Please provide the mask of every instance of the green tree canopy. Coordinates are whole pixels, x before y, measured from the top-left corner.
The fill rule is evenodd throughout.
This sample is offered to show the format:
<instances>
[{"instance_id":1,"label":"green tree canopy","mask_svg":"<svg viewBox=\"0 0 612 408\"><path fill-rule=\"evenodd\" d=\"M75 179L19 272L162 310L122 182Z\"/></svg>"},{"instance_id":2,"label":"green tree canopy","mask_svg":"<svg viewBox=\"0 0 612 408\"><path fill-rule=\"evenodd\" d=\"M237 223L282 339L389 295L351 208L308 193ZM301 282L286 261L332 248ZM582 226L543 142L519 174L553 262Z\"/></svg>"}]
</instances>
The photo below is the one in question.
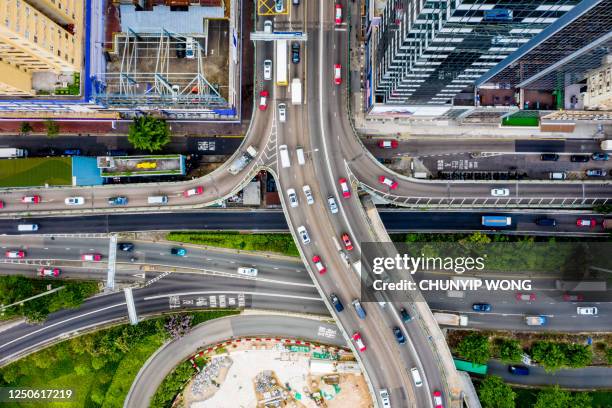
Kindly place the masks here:
<instances>
[{"instance_id":1,"label":"green tree canopy","mask_svg":"<svg viewBox=\"0 0 612 408\"><path fill-rule=\"evenodd\" d=\"M129 126L128 140L135 148L152 152L160 150L167 144L170 142L170 131L168 125L164 120L152 117L153 116L142 116L134 119L134 123Z\"/></svg>"},{"instance_id":2,"label":"green tree canopy","mask_svg":"<svg viewBox=\"0 0 612 408\"><path fill-rule=\"evenodd\" d=\"M516 394L509 385L505 383L499 376L487 376L487 378L483 381L478 389L478 394L483 408L515 408L515 401Z\"/></svg>"},{"instance_id":3,"label":"green tree canopy","mask_svg":"<svg viewBox=\"0 0 612 408\"><path fill-rule=\"evenodd\" d=\"M463 358L469 361L479 364L486 364L491 357L491 353L489 341L487 337L478 333L472 333L461 340L456 349L458 354Z\"/></svg>"},{"instance_id":4,"label":"green tree canopy","mask_svg":"<svg viewBox=\"0 0 612 408\"><path fill-rule=\"evenodd\" d=\"M533 408L565 408L569 407L576 408L591 408L591 397L586 393L577 393L573 394L567 391L561 390L556 384L555 386L541 391L538 393L536 402Z\"/></svg>"},{"instance_id":5,"label":"green tree canopy","mask_svg":"<svg viewBox=\"0 0 612 408\"><path fill-rule=\"evenodd\" d=\"M504 362L512 363L513 362L520 362L523 354L520 345L519 341L514 339L508 339L498 338L495 342L500 359Z\"/></svg>"}]
</instances>

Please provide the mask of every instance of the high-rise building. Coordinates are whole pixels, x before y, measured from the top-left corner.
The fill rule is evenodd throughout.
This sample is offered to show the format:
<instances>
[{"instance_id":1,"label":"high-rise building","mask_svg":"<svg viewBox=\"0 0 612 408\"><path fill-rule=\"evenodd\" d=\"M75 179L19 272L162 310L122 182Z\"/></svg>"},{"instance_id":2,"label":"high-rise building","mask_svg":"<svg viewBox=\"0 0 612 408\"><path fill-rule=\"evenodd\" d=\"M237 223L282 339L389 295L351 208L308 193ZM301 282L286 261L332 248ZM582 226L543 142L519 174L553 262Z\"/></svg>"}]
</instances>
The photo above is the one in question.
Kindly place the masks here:
<instances>
[{"instance_id":1,"label":"high-rise building","mask_svg":"<svg viewBox=\"0 0 612 408\"><path fill-rule=\"evenodd\" d=\"M83 63L82 28L84 0L3 0L0 4L0 95L36 95L33 76L39 73L49 73L56 74L58 79L61 75L70 75L81 70ZM53 75L40 78L41 83L53 81Z\"/></svg>"},{"instance_id":2,"label":"high-rise building","mask_svg":"<svg viewBox=\"0 0 612 408\"><path fill-rule=\"evenodd\" d=\"M368 111L375 105L451 105L456 96L463 90L473 86L474 81L577 5L579 0L538 1L533 0L388 0L382 10L369 12L371 16L367 30L366 92L368 96L366 104ZM377 3L371 0L370 7L375 8Z\"/></svg>"}]
</instances>

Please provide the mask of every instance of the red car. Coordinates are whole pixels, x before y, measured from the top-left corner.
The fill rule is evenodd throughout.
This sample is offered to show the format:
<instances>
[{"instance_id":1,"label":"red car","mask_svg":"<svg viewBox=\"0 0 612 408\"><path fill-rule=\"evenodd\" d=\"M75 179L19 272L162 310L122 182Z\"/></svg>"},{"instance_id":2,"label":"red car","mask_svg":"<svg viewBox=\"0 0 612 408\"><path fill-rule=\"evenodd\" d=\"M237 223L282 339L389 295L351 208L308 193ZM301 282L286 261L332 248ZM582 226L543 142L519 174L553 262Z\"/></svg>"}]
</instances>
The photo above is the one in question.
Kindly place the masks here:
<instances>
[{"instance_id":1,"label":"red car","mask_svg":"<svg viewBox=\"0 0 612 408\"><path fill-rule=\"evenodd\" d=\"M260 97L259 110L263 111L267 109L267 97L269 96L269 92L266 90L262 90L259 95Z\"/></svg>"},{"instance_id":2,"label":"red car","mask_svg":"<svg viewBox=\"0 0 612 408\"><path fill-rule=\"evenodd\" d=\"M563 300L566 301L572 302L577 301L582 301L584 300L584 296L579 294L573 294L575 295L565 293L563 296Z\"/></svg>"},{"instance_id":3,"label":"red car","mask_svg":"<svg viewBox=\"0 0 612 408\"><path fill-rule=\"evenodd\" d=\"M351 193L349 188L347 180L344 178L340 178L339 181L342 192L343 197L347 198L351 197Z\"/></svg>"},{"instance_id":4,"label":"red car","mask_svg":"<svg viewBox=\"0 0 612 408\"><path fill-rule=\"evenodd\" d=\"M3 200L2 202L0 199L0 209L4 208L4 204L5 204Z\"/></svg>"},{"instance_id":5,"label":"red car","mask_svg":"<svg viewBox=\"0 0 612 408\"><path fill-rule=\"evenodd\" d=\"M379 176L379 182L386 185L392 190L397 189L398 185L398 182L394 180L390 179L385 176Z\"/></svg>"},{"instance_id":6,"label":"red car","mask_svg":"<svg viewBox=\"0 0 612 408\"><path fill-rule=\"evenodd\" d=\"M5 252L5 256L8 258L17 258L21 259L25 257L25 252L20 250L17 250L11 251L10 250Z\"/></svg>"},{"instance_id":7,"label":"red car","mask_svg":"<svg viewBox=\"0 0 612 408\"><path fill-rule=\"evenodd\" d=\"M590 227L592 228L596 226L596 220L594 219L579 218L578 220L577 218L576 225L579 227Z\"/></svg>"},{"instance_id":8,"label":"red car","mask_svg":"<svg viewBox=\"0 0 612 408\"><path fill-rule=\"evenodd\" d=\"M359 332L355 332L352 336L352 339L355 341L356 345L360 352L364 352L366 349L366 347Z\"/></svg>"},{"instance_id":9,"label":"red car","mask_svg":"<svg viewBox=\"0 0 612 408\"><path fill-rule=\"evenodd\" d=\"M320 257L318 255L314 255L316 256L313 256L312 260L315 265L315 266L320 274L324 274L326 272L326 268L323 264Z\"/></svg>"},{"instance_id":10,"label":"red car","mask_svg":"<svg viewBox=\"0 0 612 408\"><path fill-rule=\"evenodd\" d=\"M55 277L59 276L60 272L61 272L59 268L54 268L44 267L39 269L39 275L42 276L51 276Z\"/></svg>"},{"instance_id":11,"label":"red car","mask_svg":"<svg viewBox=\"0 0 612 408\"><path fill-rule=\"evenodd\" d=\"M340 4L335 4L335 24L338 25L342 23L342 5Z\"/></svg>"},{"instance_id":12,"label":"red car","mask_svg":"<svg viewBox=\"0 0 612 408\"><path fill-rule=\"evenodd\" d=\"M195 187L195 188L187 190L183 192L183 195L185 198L196 195L200 195L203 194L203 188L204 187L200 186Z\"/></svg>"},{"instance_id":13,"label":"red car","mask_svg":"<svg viewBox=\"0 0 612 408\"><path fill-rule=\"evenodd\" d=\"M341 65L339 64L335 64L334 67L334 82L336 85L340 85L342 83L341 70Z\"/></svg>"},{"instance_id":14,"label":"red car","mask_svg":"<svg viewBox=\"0 0 612 408\"><path fill-rule=\"evenodd\" d=\"M33 196L26 196L22 197L21 202L24 203L28 204L30 203L37 204L41 201L41 197L39 195L35 195Z\"/></svg>"},{"instance_id":15,"label":"red car","mask_svg":"<svg viewBox=\"0 0 612 408\"><path fill-rule=\"evenodd\" d=\"M353 245L348 234L346 233L344 233L341 237L345 247L348 251L353 250Z\"/></svg>"},{"instance_id":16,"label":"red car","mask_svg":"<svg viewBox=\"0 0 612 408\"><path fill-rule=\"evenodd\" d=\"M379 148L390 149L394 149L398 147L398 141L396 140L381 140L379 141L378 142L378 146Z\"/></svg>"},{"instance_id":17,"label":"red car","mask_svg":"<svg viewBox=\"0 0 612 408\"><path fill-rule=\"evenodd\" d=\"M443 406L442 395L440 391L434 391L433 394L433 399L435 408L443 408Z\"/></svg>"},{"instance_id":18,"label":"red car","mask_svg":"<svg viewBox=\"0 0 612 408\"><path fill-rule=\"evenodd\" d=\"M516 299L520 301L535 301L536 299L536 295L532 293L517 293L516 295Z\"/></svg>"},{"instance_id":19,"label":"red car","mask_svg":"<svg viewBox=\"0 0 612 408\"><path fill-rule=\"evenodd\" d=\"M98 262L101 260L102 256L99 254L83 254L81 257L82 261Z\"/></svg>"}]
</instances>

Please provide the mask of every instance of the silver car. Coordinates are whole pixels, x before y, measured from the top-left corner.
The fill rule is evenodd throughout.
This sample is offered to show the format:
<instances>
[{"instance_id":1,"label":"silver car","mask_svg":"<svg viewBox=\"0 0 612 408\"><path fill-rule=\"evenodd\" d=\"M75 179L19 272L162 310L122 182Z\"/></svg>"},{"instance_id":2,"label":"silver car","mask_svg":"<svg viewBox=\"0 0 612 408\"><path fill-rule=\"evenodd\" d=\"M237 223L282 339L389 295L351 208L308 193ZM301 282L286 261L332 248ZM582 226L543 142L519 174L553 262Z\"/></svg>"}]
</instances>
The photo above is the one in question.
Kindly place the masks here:
<instances>
[{"instance_id":1,"label":"silver car","mask_svg":"<svg viewBox=\"0 0 612 408\"><path fill-rule=\"evenodd\" d=\"M271 80L272 78L272 60L267 59L267 60L264 61L264 70L263 77L264 75L264 80Z\"/></svg>"},{"instance_id":2,"label":"silver car","mask_svg":"<svg viewBox=\"0 0 612 408\"><path fill-rule=\"evenodd\" d=\"M300 237L304 245L305 244L306 245L310 243L310 239L307 231L305 227L303 225L297 228L298 235L300 236Z\"/></svg>"},{"instance_id":3,"label":"silver car","mask_svg":"<svg viewBox=\"0 0 612 408\"><path fill-rule=\"evenodd\" d=\"M284 123L285 121L286 123L286 105L285 103L281 103L278 105L278 109L279 121Z\"/></svg>"}]
</instances>

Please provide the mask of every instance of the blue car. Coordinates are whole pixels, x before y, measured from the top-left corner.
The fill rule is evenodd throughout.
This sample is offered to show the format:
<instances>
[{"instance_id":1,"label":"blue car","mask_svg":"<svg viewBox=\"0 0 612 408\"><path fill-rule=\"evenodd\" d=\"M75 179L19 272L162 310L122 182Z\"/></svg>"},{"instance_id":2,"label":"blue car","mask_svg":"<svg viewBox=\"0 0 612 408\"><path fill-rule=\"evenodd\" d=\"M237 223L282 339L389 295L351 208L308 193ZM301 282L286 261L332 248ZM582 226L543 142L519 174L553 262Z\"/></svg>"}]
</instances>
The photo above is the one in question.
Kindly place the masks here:
<instances>
[{"instance_id":1,"label":"blue car","mask_svg":"<svg viewBox=\"0 0 612 408\"><path fill-rule=\"evenodd\" d=\"M81 150L76 148L68 148L70 149L65 149L63 154L69 156L80 156L81 154Z\"/></svg>"},{"instance_id":2,"label":"blue car","mask_svg":"<svg viewBox=\"0 0 612 408\"><path fill-rule=\"evenodd\" d=\"M115 196L117 197L113 197L109 198L108 203L110 205L125 205L129 202L128 201L127 197L123 196Z\"/></svg>"},{"instance_id":3,"label":"blue car","mask_svg":"<svg viewBox=\"0 0 612 408\"><path fill-rule=\"evenodd\" d=\"M606 153L593 153L591 157L593 161L605 161L609 160L609 155Z\"/></svg>"},{"instance_id":4,"label":"blue car","mask_svg":"<svg viewBox=\"0 0 612 408\"><path fill-rule=\"evenodd\" d=\"M344 309L344 307L337 295L334 293L333 292L330 296L330 299L335 308L337 312L342 312Z\"/></svg>"},{"instance_id":5,"label":"blue car","mask_svg":"<svg viewBox=\"0 0 612 408\"><path fill-rule=\"evenodd\" d=\"M400 315L402 319L402 321L407 322L411 320L412 319L411 317L405 308L401 308L400 311Z\"/></svg>"},{"instance_id":6,"label":"blue car","mask_svg":"<svg viewBox=\"0 0 612 408\"><path fill-rule=\"evenodd\" d=\"M513 365L509 365L511 366L508 366L508 372L514 375L529 375L529 368L524 366Z\"/></svg>"},{"instance_id":7,"label":"blue car","mask_svg":"<svg viewBox=\"0 0 612 408\"><path fill-rule=\"evenodd\" d=\"M480 312L490 312L491 310L492 309L490 304L486 303L476 303L472 305L472 309L475 311Z\"/></svg>"},{"instance_id":8,"label":"blue car","mask_svg":"<svg viewBox=\"0 0 612 408\"><path fill-rule=\"evenodd\" d=\"M186 249L182 248L172 248L170 252L171 252L172 255L181 256L185 256L187 252Z\"/></svg>"},{"instance_id":9,"label":"blue car","mask_svg":"<svg viewBox=\"0 0 612 408\"><path fill-rule=\"evenodd\" d=\"M399 327L394 327L393 330L393 332L398 343L400 344L404 344L406 343L406 339L402 331Z\"/></svg>"}]
</instances>

